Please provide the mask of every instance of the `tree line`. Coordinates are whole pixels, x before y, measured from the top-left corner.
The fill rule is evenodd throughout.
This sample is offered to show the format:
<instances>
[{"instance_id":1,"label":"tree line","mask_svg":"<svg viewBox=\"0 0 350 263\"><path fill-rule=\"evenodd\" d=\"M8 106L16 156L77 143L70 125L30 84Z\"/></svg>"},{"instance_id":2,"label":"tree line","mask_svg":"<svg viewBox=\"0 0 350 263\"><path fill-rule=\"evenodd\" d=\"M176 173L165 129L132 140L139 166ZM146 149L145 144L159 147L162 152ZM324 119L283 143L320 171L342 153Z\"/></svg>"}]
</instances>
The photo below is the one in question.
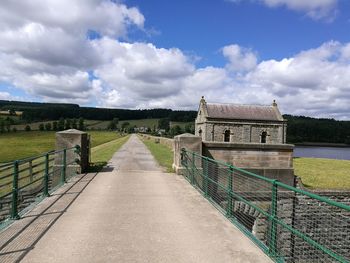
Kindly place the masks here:
<instances>
[{"instance_id":1,"label":"tree line","mask_svg":"<svg viewBox=\"0 0 350 263\"><path fill-rule=\"evenodd\" d=\"M350 121L341 121L333 119L316 118L301 116L284 115L283 117L287 120L287 141L291 143L311 142L332 143L343 143L350 144Z\"/></svg>"},{"instance_id":2,"label":"tree line","mask_svg":"<svg viewBox=\"0 0 350 263\"><path fill-rule=\"evenodd\" d=\"M40 103L34 102L28 102L10 101L0 100L0 109L8 111L21 111L22 113L21 118L26 122L42 121L51 120L62 118L80 118L92 120L111 120L116 117L120 120L134 120L139 119L162 118L168 118L172 121L180 121L184 122L193 121L196 116L196 111L180 111L168 109L140 109L136 110L124 109L97 108L91 107L81 107L76 104Z\"/></svg>"},{"instance_id":3,"label":"tree line","mask_svg":"<svg viewBox=\"0 0 350 263\"><path fill-rule=\"evenodd\" d=\"M77 126L79 130L78 120L82 119L95 120L107 120L111 121L109 129L112 130L118 125L118 121L127 120L147 119L156 118L161 120L158 126L148 129L155 133L158 132L157 129L165 130L165 134L169 136L183 132L193 132L193 127L188 126L186 129L180 127L171 127L167 125L170 121L187 122L194 122L197 112L195 111L179 111L168 109L141 109L137 110L82 107L76 104L46 103L11 101L0 100L0 110L4 110L14 114L16 110L22 112L20 119L23 123L27 123L35 121L42 121L59 120L56 125L54 121L51 124L51 130L60 130L64 127L70 127ZM343 143L350 144L350 121L342 121L331 119L321 119L303 116L283 115L287 122L287 142L292 143L308 142ZM11 125L18 124L18 120L15 120L10 117L0 117L0 132L10 131ZM123 130L131 131L136 127L131 127L124 124ZM50 125L48 125L40 128L46 130L50 129ZM66 124L66 120L71 120Z\"/></svg>"}]
</instances>

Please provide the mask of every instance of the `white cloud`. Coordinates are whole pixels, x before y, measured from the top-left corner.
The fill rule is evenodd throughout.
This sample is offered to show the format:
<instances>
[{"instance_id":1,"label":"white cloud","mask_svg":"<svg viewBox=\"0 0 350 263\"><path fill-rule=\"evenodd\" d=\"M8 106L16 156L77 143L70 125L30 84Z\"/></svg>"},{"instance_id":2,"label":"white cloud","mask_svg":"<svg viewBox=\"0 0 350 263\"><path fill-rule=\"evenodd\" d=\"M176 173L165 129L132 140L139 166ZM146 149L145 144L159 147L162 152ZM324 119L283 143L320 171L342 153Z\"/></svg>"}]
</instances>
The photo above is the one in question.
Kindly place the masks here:
<instances>
[{"instance_id":1,"label":"white cloud","mask_svg":"<svg viewBox=\"0 0 350 263\"><path fill-rule=\"evenodd\" d=\"M224 56L229 60L229 64L227 66L229 70L236 71L244 71L251 70L255 67L257 62L257 58L255 54L249 49L243 48L238 45L234 44L233 45L225 46L222 50Z\"/></svg>"},{"instance_id":2,"label":"white cloud","mask_svg":"<svg viewBox=\"0 0 350 263\"><path fill-rule=\"evenodd\" d=\"M350 98L350 59L344 56L343 52L349 45L332 41L322 45L317 48L301 52L295 56L290 58L286 58L279 61L273 60L261 61L256 68L244 76L244 84L250 92L269 99L275 98L279 101L284 112L312 116L318 116L340 118L349 118L348 105Z\"/></svg>"},{"instance_id":3,"label":"white cloud","mask_svg":"<svg viewBox=\"0 0 350 263\"><path fill-rule=\"evenodd\" d=\"M329 21L333 20L337 12L337 6L338 0L249 0L252 2L260 2L267 6L271 8L281 7L285 7L291 10L304 13L308 16L315 20L323 19ZM239 3L244 0L226 0L235 3Z\"/></svg>"},{"instance_id":4,"label":"white cloud","mask_svg":"<svg viewBox=\"0 0 350 263\"><path fill-rule=\"evenodd\" d=\"M306 0L308 1L302 0L259 0L264 2L267 6L272 7L285 6L289 9L297 11L305 12L309 16L314 19L332 18L335 14L337 4L337 0Z\"/></svg>"},{"instance_id":5,"label":"white cloud","mask_svg":"<svg viewBox=\"0 0 350 263\"><path fill-rule=\"evenodd\" d=\"M337 118L350 118L348 107L350 100L350 43L343 44L335 41L331 41L313 49L303 51L293 56L277 60L258 61L256 51L233 44L222 48L222 54L227 60L226 67L211 67L197 68L192 58L176 48L160 48L150 43L126 43L120 39L126 36L130 24L143 30L144 17L137 9L128 7L123 4L100 0L52 1L23 1L15 4L7 0L2 2L0 10L0 28L3 32L0 36L0 82L23 90L33 98L40 98L45 101L73 102L85 105L97 103L99 107L142 108L163 107L179 109L195 109L201 96L205 96L209 101L223 102L269 104L276 98L283 112L288 113ZM96 30L102 37L93 40L86 37L88 30ZM12 97L8 91L0 91L0 98L7 99Z\"/></svg>"},{"instance_id":6,"label":"white cloud","mask_svg":"<svg viewBox=\"0 0 350 263\"><path fill-rule=\"evenodd\" d=\"M7 92L1 92L0 90L0 100L11 100L12 98L11 94Z\"/></svg>"},{"instance_id":7,"label":"white cloud","mask_svg":"<svg viewBox=\"0 0 350 263\"><path fill-rule=\"evenodd\" d=\"M88 33L92 31L109 38L121 38L127 36L127 29L131 26L135 26L143 30L144 18L137 8L129 8L125 5L107 0L50 0L46 1L32 0L17 2L6 0L1 2L0 13L0 28L1 32L0 41L0 65L2 69L0 73L0 81L19 87L29 94L35 95L46 101L56 100L77 102L87 104L91 99L92 93L96 92L87 72L92 71L103 62L103 57L98 54L93 42L88 37Z\"/></svg>"}]
</instances>

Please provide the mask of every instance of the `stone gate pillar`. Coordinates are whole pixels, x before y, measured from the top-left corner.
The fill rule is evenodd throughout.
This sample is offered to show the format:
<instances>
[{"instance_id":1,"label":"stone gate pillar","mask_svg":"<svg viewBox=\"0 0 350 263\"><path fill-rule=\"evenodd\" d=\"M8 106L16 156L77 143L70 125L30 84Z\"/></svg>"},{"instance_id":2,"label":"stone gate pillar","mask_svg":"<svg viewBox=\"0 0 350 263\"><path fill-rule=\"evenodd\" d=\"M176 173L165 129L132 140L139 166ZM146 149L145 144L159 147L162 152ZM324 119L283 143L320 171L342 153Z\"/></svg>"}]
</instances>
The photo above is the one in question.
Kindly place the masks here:
<instances>
[{"instance_id":1,"label":"stone gate pillar","mask_svg":"<svg viewBox=\"0 0 350 263\"><path fill-rule=\"evenodd\" d=\"M187 134L182 134L174 137L174 156L173 169L175 170L176 174L183 174L183 171L185 168L181 166L181 149L184 148L193 152L200 154L198 155L202 155L202 139L200 136L196 136L192 134L186 133ZM198 167L202 166L200 165L202 164L198 163Z\"/></svg>"},{"instance_id":2,"label":"stone gate pillar","mask_svg":"<svg viewBox=\"0 0 350 263\"><path fill-rule=\"evenodd\" d=\"M80 148L80 152L76 152L72 150L67 151L67 156L66 160L67 166L67 174L72 172L83 173L87 171L89 164L89 150L88 133L84 132L74 129L68 129L70 130L61 131L56 133L56 148L55 146L56 151L59 150L75 147L77 144ZM54 164L58 165L62 165L62 154L58 154ZM79 162L74 162L77 158Z\"/></svg>"}]
</instances>

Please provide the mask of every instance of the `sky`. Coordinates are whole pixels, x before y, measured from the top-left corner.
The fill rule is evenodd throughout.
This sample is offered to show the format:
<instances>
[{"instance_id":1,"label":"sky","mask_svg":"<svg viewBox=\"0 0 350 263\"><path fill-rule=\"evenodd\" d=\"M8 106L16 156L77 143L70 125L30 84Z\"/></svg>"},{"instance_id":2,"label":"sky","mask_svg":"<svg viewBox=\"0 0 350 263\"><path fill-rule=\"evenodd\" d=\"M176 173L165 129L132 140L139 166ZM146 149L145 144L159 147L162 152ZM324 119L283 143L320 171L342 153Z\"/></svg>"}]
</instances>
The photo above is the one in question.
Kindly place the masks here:
<instances>
[{"instance_id":1,"label":"sky","mask_svg":"<svg viewBox=\"0 0 350 263\"><path fill-rule=\"evenodd\" d=\"M164 108L196 110L202 95L209 102L270 105L275 99L282 113L345 120L350 120L350 0L228 0L124 0L29 0L25 1L1 0L0 12L0 99L10 100L75 103L85 106L135 109Z\"/></svg>"}]
</instances>

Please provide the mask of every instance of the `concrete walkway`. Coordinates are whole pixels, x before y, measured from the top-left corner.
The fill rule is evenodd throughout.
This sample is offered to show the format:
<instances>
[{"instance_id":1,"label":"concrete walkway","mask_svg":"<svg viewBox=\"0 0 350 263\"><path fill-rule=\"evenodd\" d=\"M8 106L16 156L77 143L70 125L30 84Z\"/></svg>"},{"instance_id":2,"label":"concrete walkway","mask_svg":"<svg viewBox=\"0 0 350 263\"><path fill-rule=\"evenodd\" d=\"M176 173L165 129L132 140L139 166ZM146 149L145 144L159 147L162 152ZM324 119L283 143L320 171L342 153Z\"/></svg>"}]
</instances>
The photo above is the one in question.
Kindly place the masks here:
<instances>
[{"instance_id":1,"label":"concrete walkway","mask_svg":"<svg viewBox=\"0 0 350 263\"><path fill-rule=\"evenodd\" d=\"M79 176L55 194L41 203L25 217L0 233L0 262L10 262L22 260L24 262L185 262L270 262L271 260L197 192L187 181L177 175L163 173L149 152L136 136L132 136L129 140L113 157L108 166L100 173Z\"/></svg>"}]
</instances>

